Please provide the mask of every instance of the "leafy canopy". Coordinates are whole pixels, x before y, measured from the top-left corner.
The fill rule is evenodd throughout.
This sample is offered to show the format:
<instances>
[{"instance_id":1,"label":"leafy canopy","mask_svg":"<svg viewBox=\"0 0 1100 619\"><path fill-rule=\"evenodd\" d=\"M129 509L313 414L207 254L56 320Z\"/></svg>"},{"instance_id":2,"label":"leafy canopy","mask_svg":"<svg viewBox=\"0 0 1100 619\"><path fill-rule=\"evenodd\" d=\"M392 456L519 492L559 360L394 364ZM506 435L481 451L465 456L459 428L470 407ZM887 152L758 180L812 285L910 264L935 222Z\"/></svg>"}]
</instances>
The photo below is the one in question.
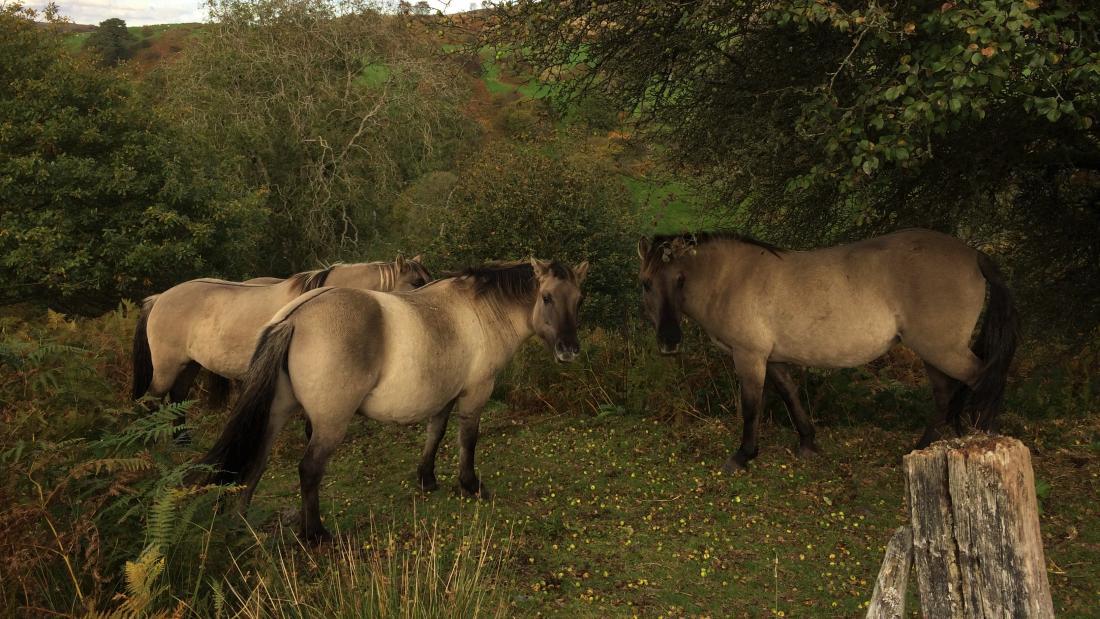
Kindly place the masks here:
<instances>
[{"instance_id":1,"label":"leafy canopy","mask_svg":"<svg viewBox=\"0 0 1100 619\"><path fill-rule=\"evenodd\" d=\"M1062 314L1065 306L1038 308L1055 296L1081 313L1100 300L1100 150L1100 7L1087 0L904 0L890 4L861 0L710 0L703 2L588 0L520 0L495 7L495 20L479 43L509 48L545 75L555 76L565 103L597 90L631 112L636 127L668 147L672 159L707 183L734 223L769 239L802 247L854 238L909 225L927 226L958 234L1001 256L1015 272L1020 295L1048 316Z\"/></svg>"}]
</instances>

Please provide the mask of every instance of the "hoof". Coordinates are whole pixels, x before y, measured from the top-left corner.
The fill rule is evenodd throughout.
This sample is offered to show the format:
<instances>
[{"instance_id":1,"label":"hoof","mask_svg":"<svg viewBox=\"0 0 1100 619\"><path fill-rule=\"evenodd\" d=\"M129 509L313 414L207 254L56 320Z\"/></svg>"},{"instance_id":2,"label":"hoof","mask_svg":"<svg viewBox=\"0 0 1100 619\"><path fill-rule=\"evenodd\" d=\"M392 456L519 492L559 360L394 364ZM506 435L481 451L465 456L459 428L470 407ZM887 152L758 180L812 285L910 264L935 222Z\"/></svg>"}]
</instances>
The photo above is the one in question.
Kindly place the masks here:
<instances>
[{"instance_id":1,"label":"hoof","mask_svg":"<svg viewBox=\"0 0 1100 619\"><path fill-rule=\"evenodd\" d=\"M317 546L331 543L334 539L331 533L322 525L309 531L303 530L300 536L305 543L310 546Z\"/></svg>"},{"instance_id":2,"label":"hoof","mask_svg":"<svg viewBox=\"0 0 1100 619\"><path fill-rule=\"evenodd\" d=\"M806 443L801 443L798 448L797 452L798 458L811 458L821 453L820 448L812 440Z\"/></svg>"},{"instance_id":3,"label":"hoof","mask_svg":"<svg viewBox=\"0 0 1100 619\"><path fill-rule=\"evenodd\" d=\"M481 500L489 500L492 498L492 494L485 485L480 482L480 480L476 480L475 482L468 484L461 484L462 493L467 496Z\"/></svg>"},{"instance_id":4,"label":"hoof","mask_svg":"<svg viewBox=\"0 0 1100 619\"><path fill-rule=\"evenodd\" d=\"M742 449L738 449L723 465L723 473L732 474L738 471L747 471L749 461L755 458L758 454L758 449L754 450L751 454L746 454Z\"/></svg>"},{"instance_id":5,"label":"hoof","mask_svg":"<svg viewBox=\"0 0 1100 619\"><path fill-rule=\"evenodd\" d=\"M741 472L748 472L748 459L740 459L740 454L735 454L728 458L722 467L722 472L727 475L732 475Z\"/></svg>"},{"instance_id":6,"label":"hoof","mask_svg":"<svg viewBox=\"0 0 1100 619\"><path fill-rule=\"evenodd\" d=\"M438 483L436 478L434 475L428 476L418 474L417 479L420 489L425 492L431 492L438 489Z\"/></svg>"}]
</instances>

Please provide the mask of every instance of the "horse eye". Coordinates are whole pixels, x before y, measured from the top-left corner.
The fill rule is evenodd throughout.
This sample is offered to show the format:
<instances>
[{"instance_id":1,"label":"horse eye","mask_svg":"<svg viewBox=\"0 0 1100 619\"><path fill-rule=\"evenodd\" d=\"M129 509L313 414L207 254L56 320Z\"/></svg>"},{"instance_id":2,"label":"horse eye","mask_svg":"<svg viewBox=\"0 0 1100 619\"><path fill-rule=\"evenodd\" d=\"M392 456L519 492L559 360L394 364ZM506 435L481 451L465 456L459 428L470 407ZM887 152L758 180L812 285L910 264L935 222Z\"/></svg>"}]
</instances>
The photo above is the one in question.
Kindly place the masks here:
<instances>
[{"instance_id":1,"label":"horse eye","mask_svg":"<svg viewBox=\"0 0 1100 619\"><path fill-rule=\"evenodd\" d=\"M643 289L647 292L651 290L651 282L648 280L644 280L642 284L643 285Z\"/></svg>"},{"instance_id":2,"label":"horse eye","mask_svg":"<svg viewBox=\"0 0 1100 619\"><path fill-rule=\"evenodd\" d=\"M543 295L543 299L544 303L548 305L551 304L553 300L550 294L549 295L548 293Z\"/></svg>"}]
</instances>

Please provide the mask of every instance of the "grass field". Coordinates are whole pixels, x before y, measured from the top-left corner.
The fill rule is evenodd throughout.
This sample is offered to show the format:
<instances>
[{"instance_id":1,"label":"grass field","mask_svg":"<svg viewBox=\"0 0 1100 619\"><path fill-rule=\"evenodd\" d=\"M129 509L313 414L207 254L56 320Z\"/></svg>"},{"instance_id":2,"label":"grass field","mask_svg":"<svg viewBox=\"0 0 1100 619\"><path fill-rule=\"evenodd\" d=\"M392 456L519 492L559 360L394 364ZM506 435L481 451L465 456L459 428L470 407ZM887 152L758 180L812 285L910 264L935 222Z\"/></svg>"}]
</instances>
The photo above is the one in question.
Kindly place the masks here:
<instances>
[{"instance_id":1,"label":"grass field","mask_svg":"<svg viewBox=\"0 0 1100 619\"><path fill-rule=\"evenodd\" d=\"M905 516L900 458L915 437L912 432L841 423L818 430L823 455L809 461L793 457L794 433L782 419L764 425L761 454L749 473L728 477L717 472L731 445L731 435L717 419L697 419L672 425L635 415L588 415L578 410L517 412L495 402L485 412L478 455L480 475L495 495L489 502L463 498L457 491L454 429L441 449L438 468L441 489L428 495L416 488L413 476L422 439L421 428L358 422L330 466L321 496L327 522L354 538L373 523L388 523L397 539L409 539L437 527L442 543L458 544L466 524L474 518L491 523L499 540L510 547L497 587L515 616L759 617L764 616L850 617L859 614L870 595L886 541ZM1056 607L1062 616L1089 616L1100 603L1100 482L1095 464L1100 451L1100 423L1084 420L1058 423L1029 438L1042 494L1042 524ZM273 531L277 523L292 524L298 507L296 463L303 447L300 424L286 430L252 509L252 523ZM1045 450L1046 439L1067 447Z\"/></svg>"}]
</instances>

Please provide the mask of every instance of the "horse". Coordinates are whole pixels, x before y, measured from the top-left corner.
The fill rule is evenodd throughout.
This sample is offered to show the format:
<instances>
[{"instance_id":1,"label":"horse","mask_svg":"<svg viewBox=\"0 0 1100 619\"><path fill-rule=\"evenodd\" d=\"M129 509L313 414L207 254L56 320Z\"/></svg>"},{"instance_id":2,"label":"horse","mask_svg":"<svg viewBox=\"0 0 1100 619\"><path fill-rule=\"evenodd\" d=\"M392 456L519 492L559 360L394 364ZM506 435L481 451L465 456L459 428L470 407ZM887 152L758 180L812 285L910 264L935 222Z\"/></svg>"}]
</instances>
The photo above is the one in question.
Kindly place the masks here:
<instances>
[{"instance_id":1,"label":"horse","mask_svg":"<svg viewBox=\"0 0 1100 619\"><path fill-rule=\"evenodd\" d=\"M989 430L1001 406L1008 370L1017 345L1017 311L1001 272L990 257L952 236L928 230L909 229L857 242L809 251L790 251L735 233L692 233L641 238L638 248L644 312L655 327L660 353L676 354L682 341L681 315L696 321L718 347L732 357L741 388L743 427L741 446L724 464L724 471L743 470L757 454L758 420L766 378L775 387L790 412L800 438L798 454L806 457L818 452L813 424L801 405L788 365L843 369L865 364L902 342L921 357L933 391L935 410L916 448L923 448L938 438L941 426L950 418L961 434L961 412L968 407L980 429ZM985 306L979 334L973 336Z\"/></svg>"},{"instance_id":2,"label":"horse","mask_svg":"<svg viewBox=\"0 0 1100 619\"><path fill-rule=\"evenodd\" d=\"M145 299L135 330L132 355L133 369L132 398L137 400L147 393L160 399L166 395L171 403L186 400L198 370L205 368L214 376L211 382L213 400L222 402L230 381L243 378L263 325L285 305L302 294L326 285L386 291L402 291L424 286L431 278L419 255L409 260L400 256L392 263L379 262L332 265L324 269L299 273L286 279L260 278L241 283L209 278L191 280ZM189 436L180 430L176 438L185 443ZM185 422L182 412L177 418L177 425Z\"/></svg>"},{"instance_id":3,"label":"horse","mask_svg":"<svg viewBox=\"0 0 1100 619\"><path fill-rule=\"evenodd\" d=\"M474 455L479 433L480 412L492 393L496 378L526 339L536 335L544 341L558 362L573 362L580 350L577 332L581 287L589 268L587 261L571 268L560 263L532 259L528 262L491 263L464 271L411 292L391 294L327 287L307 293L286 306L265 326L228 425L201 462L218 470L209 481L213 483L242 483L241 510L246 509L265 468L275 438L292 413L301 408L313 429L299 467L302 498L300 533L310 544L331 539L320 519L318 489L328 461L357 412L375 420L410 424L427 420L427 434L416 475L422 490L436 490L435 457L452 411L459 418L460 488L467 494L487 499L489 492L475 472Z\"/></svg>"}]
</instances>

